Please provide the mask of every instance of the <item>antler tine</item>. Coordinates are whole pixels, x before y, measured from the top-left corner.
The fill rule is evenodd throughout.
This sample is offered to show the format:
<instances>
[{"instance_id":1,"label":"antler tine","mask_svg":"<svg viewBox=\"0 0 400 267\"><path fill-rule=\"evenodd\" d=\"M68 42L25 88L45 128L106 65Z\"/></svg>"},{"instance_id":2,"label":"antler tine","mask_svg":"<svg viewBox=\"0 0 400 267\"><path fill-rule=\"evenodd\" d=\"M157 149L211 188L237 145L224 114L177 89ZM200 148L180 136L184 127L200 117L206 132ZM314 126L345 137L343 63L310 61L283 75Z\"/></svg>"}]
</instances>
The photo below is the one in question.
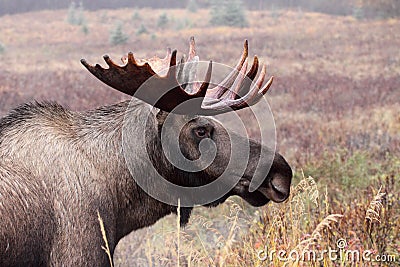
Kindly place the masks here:
<instances>
[{"instance_id":1,"label":"antler tine","mask_svg":"<svg viewBox=\"0 0 400 267\"><path fill-rule=\"evenodd\" d=\"M255 82L242 97L236 99L232 99L231 96L227 96L220 99L209 100L203 102L202 109L204 115L213 115L228 112L234 110L238 110L252 105L258 102L264 95L272 85L273 77L270 78L266 84L262 87L265 77L266 73L266 67L263 63L259 76ZM244 77L245 70L241 70L239 76L234 83L237 87L238 83L241 89L245 86L242 84ZM254 77L254 69L251 69L246 76ZM253 63L253 67L258 64L258 59L255 59L256 63ZM243 82L250 82L251 86L251 80L247 79ZM233 91L236 90L234 87ZM229 92L232 93L232 91Z\"/></svg>"},{"instance_id":2,"label":"antler tine","mask_svg":"<svg viewBox=\"0 0 400 267\"><path fill-rule=\"evenodd\" d=\"M264 63L261 71L257 80L253 86L247 94L247 96L243 97L246 101L248 106L250 106L258 102L267 92L271 86L273 81L273 75L262 88L262 85L264 81L266 73L266 67Z\"/></svg>"},{"instance_id":3,"label":"antler tine","mask_svg":"<svg viewBox=\"0 0 400 267\"><path fill-rule=\"evenodd\" d=\"M196 50L194 37L192 36L190 39L189 52L188 57L188 61L192 60L196 55Z\"/></svg>"},{"instance_id":4,"label":"antler tine","mask_svg":"<svg viewBox=\"0 0 400 267\"><path fill-rule=\"evenodd\" d=\"M264 63L263 66L258 78L249 91L245 96L241 98L242 102L235 103L235 109L238 109L253 105L254 104L258 102L267 92L272 84L273 80L273 76L268 80L266 84L262 87L266 74L266 66Z\"/></svg>"},{"instance_id":5,"label":"antler tine","mask_svg":"<svg viewBox=\"0 0 400 267\"><path fill-rule=\"evenodd\" d=\"M274 78L274 76L271 76L270 78L264 86L259 92L259 94L264 95L268 92L273 82Z\"/></svg>"},{"instance_id":6,"label":"antler tine","mask_svg":"<svg viewBox=\"0 0 400 267\"><path fill-rule=\"evenodd\" d=\"M245 74L246 72L248 63L246 59L241 69L238 74L238 75L233 84L231 88L228 92L226 96L224 98L229 100L232 99L232 100L235 99L238 93L242 86L244 80L246 76Z\"/></svg>"},{"instance_id":7,"label":"antler tine","mask_svg":"<svg viewBox=\"0 0 400 267\"><path fill-rule=\"evenodd\" d=\"M254 80L254 79L256 76L258 71L259 65L259 61L257 56L254 56L253 63L253 64L250 70L247 74L247 76L250 80Z\"/></svg>"},{"instance_id":8,"label":"antler tine","mask_svg":"<svg viewBox=\"0 0 400 267\"><path fill-rule=\"evenodd\" d=\"M247 94L249 91L251 87L251 85L256 76L258 72L259 64L258 57L256 56L254 56L253 63L251 68L247 74L245 79L240 89L236 95L236 99L237 99Z\"/></svg>"},{"instance_id":9,"label":"antler tine","mask_svg":"<svg viewBox=\"0 0 400 267\"><path fill-rule=\"evenodd\" d=\"M245 39L242 55L239 61L235 67L231 72L219 85L214 88L208 93L206 97L209 98L219 99L233 84L237 77L244 63L248 56L248 41L246 40Z\"/></svg>"},{"instance_id":10,"label":"antler tine","mask_svg":"<svg viewBox=\"0 0 400 267\"><path fill-rule=\"evenodd\" d=\"M264 80L265 79L266 71L265 65L264 64L262 70L260 73L259 77L256 82L247 93L241 100L244 102L237 104L237 108L241 108L245 107L250 106L258 102L263 96L266 92L266 90L263 94L264 91L259 87L261 87ZM268 86L268 89L272 83L272 77L269 81L270 83Z\"/></svg>"},{"instance_id":11,"label":"antler tine","mask_svg":"<svg viewBox=\"0 0 400 267\"><path fill-rule=\"evenodd\" d=\"M171 55L170 62L169 66L171 70L171 67L176 66L177 50L173 50Z\"/></svg>"},{"instance_id":12,"label":"antler tine","mask_svg":"<svg viewBox=\"0 0 400 267\"><path fill-rule=\"evenodd\" d=\"M166 75L166 77L176 77L176 74L177 68L175 67L177 63L176 57L177 59L177 50L173 50L171 56L168 71Z\"/></svg>"},{"instance_id":13,"label":"antler tine","mask_svg":"<svg viewBox=\"0 0 400 267\"><path fill-rule=\"evenodd\" d=\"M121 57L121 59L122 63L126 65L129 64L136 64L136 61L134 57L132 52L130 52L129 51L128 56L125 56Z\"/></svg>"},{"instance_id":14,"label":"antler tine","mask_svg":"<svg viewBox=\"0 0 400 267\"><path fill-rule=\"evenodd\" d=\"M188 93L192 93L197 91L199 89L196 87L197 81L196 83L198 65L199 63L199 58L200 57L196 56L189 62L189 61L185 64L184 71L185 77L184 82L188 85L185 89Z\"/></svg>"},{"instance_id":15,"label":"antler tine","mask_svg":"<svg viewBox=\"0 0 400 267\"><path fill-rule=\"evenodd\" d=\"M132 52L129 52L128 55L128 60L127 64L136 64L136 61Z\"/></svg>"},{"instance_id":16,"label":"antler tine","mask_svg":"<svg viewBox=\"0 0 400 267\"><path fill-rule=\"evenodd\" d=\"M258 88L261 88L265 78L266 72L266 66L267 65L263 64L261 71L257 80L255 84Z\"/></svg>"},{"instance_id":17,"label":"antler tine","mask_svg":"<svg viewBox=\"0 0 400 267\"><path fill-rule=\"evenodd\" d=\"M178 82L183 86L181 87L185 88L184 73L185 57L185 55L182 55L180 62L178 64L177 71L177 75L176 75Z\"/></svg>"},{"instance_id":18,"label":"antler tine","mask_svg":"<svg viewBox=\"0 0 400 267\"><path fill-rule=\"evenodd\" d=\"M112 61L108 55L104 55L103 58L107 64L110 68L116 68L121 67L119 66Z\"/></svg>"}]
</instances>

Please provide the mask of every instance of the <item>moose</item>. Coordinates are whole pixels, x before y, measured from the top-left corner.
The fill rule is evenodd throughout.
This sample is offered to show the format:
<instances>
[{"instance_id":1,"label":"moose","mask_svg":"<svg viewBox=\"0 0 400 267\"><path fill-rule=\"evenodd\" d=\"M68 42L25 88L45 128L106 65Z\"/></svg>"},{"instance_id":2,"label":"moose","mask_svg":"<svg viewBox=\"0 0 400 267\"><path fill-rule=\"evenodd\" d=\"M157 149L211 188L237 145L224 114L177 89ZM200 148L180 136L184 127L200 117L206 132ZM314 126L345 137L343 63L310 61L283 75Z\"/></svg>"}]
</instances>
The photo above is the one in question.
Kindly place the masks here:
<instances>
[{"instance_id":1,"label":"moose","mask_svg":"<svg viewBox=\"0 0 400 267\"><path fill-rule=\"evenodd\" d=\"M254 57L252 67L247 72L248 44L245 40L243 52L238 63L222 82L210 89L211 60L203 82L197 82L190 86L183 86L178 78L185 76L183 63L194 62L197 57L194 41L191 37L188 56L177 63L177 51L168 50L166 58L136 59L131 52L123 60L124 65L115 64L108 56L104 56L108 68L89 64L82 58L81 63L96 77L109 86L133 97L132 100L83 112L73 112L53 102L34 102L22 104L0 120L0 266L110 266L110 260L102 248L104 241L99 224L98 215L102 218L111 255L122 238L137 229L147 227L170 213L179 213L182 227L188 222L193 207L166 203L151 196L136 182L136 178L150 179L158 174L173 184L186 187L195 187L211 183L223 173L231 154L241 152L231 150L230 139L226 130L214 115L246 108L258 102L272 85L272 78L264 84L266 69L264 64L260 71L258 58ZM229 196L238 195L253 206L263 206L270 201L281 202L288 198L293 172L283 156L259 142L246 137L236 136L236 140L248 142L250 152L244 173L234 169L228 174L239 179L229 192L210 202L200 205L212 207L222 204ZM179 149L186 159L197 164L197 159L201 156L200 145L205 140L212 140L216 152L214 160L201 171L185 171L170 163L166 155L168 151L168 142L161 142L161 131L162 127L179 138ZM124 134L133 137L145 134L145 147L129 146L131 158L126 158L123 143ZM257 190L248 190L257 165L263 172L264 178ZM259 156L263 150L272 155L272 164L265 167ZM132 126L127 133L122 130L126 119ZM143 90L138 89L151 78L150 85ZM246 84L246 78L254 82ZM134 166L129 169L128 160ZM165 125L167 119L171 122Z\"/></svg>"}]
</instances>

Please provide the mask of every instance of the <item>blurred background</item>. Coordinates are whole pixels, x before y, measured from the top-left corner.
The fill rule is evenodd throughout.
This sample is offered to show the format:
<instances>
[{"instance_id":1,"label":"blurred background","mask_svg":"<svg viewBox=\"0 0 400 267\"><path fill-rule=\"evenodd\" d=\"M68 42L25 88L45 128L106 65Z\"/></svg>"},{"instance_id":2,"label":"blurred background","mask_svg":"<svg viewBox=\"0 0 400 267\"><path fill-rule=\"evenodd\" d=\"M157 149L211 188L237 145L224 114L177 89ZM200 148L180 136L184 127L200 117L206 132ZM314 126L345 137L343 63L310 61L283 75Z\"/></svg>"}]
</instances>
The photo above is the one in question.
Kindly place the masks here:
<instances>
[{"instance_id":1,"label":"blurred background","mask_svg":"<svg viewBox=\"0 0 400 267\"><path fill-rule=\"evenodd\" d=\"M240 57L244 39L249 39L249 56L258 55L261 61L267 64L268 75L275 75L274 83L267 96L276 120L278 150L287 158L295 173L291 198L283 204L254 209L238 198L230 198L227 203L214 209L196 208L188 227L177 231L174 215L162 220L151 228L133 233L118 244L115 260L116 266L176 266L178 259L182 266L282 266L283 262L276 259L262 261L257 258L257 251L266 247L270 249L336 248L336 239L345 238L348 248L362 250L370 249L377 255L397 255L399 261L400 247L400 34L400 2L396 0L297 0L261 0L239 1L209 0L131 1L125 0L72 2L68 0L0 0L0 115L4 115L17 105L34 100L52 100L79 111L117 102L128 98L102 84L82 67L79 61L82 57L93 63L102 63L102 55L107 54L116 61L131 50L138 58L164 57L167 46L178 50L178 56L187 53L189 36L195 36L200 60L208 60L233 66ZM337 266L334 261L327 259L317 266ZM311 261L303 266L315 266Z\"/></svg>"}]
</instances>

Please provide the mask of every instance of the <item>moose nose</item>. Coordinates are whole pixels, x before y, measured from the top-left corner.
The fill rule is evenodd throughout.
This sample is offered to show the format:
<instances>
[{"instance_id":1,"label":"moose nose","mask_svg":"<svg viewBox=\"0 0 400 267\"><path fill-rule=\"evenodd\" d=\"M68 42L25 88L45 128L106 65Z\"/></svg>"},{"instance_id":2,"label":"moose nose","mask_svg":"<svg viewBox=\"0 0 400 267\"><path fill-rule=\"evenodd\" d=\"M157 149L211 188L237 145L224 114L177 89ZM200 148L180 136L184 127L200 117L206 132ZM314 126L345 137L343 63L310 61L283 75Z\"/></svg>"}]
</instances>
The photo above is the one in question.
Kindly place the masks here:
<instances>
[{"instance_id":1,"label":"moose nose","mask_svg":"<svg viewBox=\"0 0 400 267\"><path fill-rule=\"evenodd\" d=\"M268 198L273 201L277 203L283 202L284 201L289 197L290 191L290 181L288 184L287 180L279 175L276 175L276 176L272 178L266 186L262 186L257 190L260 192Z\"/></svg>"},{"instance_id":2,"label":"moose nose","mask_svg":"<svg viewBox=\"0 0 400 267\"><path fill-rule=\"evenodd\" d=\"M268 176L266 180L266 183L261 186L258 190L271 200L278 203L285 201L289 197L290 191L290 186L292 178L292 171L290 167L283 157L278 154L275 158L274 163Z\"/></svg>"},{"instance_id":3,"label":"moose nose","mask_svg":"<svg viewBox=\"0 0 400 267\"><path fill-rule=\"evenodd\" d=\"M288 179L279 175L275 175L270 182L271 191L271 200L275 201L276 202L282 202L288 198L290 193L290 185L291 177Z\"/></svg>"}]
</instances>

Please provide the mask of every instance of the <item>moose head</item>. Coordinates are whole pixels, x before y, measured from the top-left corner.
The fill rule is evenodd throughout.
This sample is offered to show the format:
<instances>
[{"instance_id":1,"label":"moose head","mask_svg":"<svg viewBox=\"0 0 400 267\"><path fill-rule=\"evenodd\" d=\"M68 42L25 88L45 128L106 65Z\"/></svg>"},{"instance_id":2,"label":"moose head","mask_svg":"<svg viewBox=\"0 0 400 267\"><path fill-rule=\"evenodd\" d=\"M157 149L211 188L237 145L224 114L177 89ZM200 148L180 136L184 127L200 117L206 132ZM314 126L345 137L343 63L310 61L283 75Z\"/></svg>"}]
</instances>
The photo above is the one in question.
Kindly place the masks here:
<instances>
[{"instance_id":1,"label":"moose head","mask_svg":"<svg viewBox=\"0 0 400 267\"><path fill-rule=\"evenodd\" d=\"M254 206L262 206L270 200L282 203L289 195L292 172L290 167L282 156L259 142L228 132L221 123L211 116L224 113L236 111L253 105L260 101L272 85L273 76L264 84L267 66L263 65L257 78L260 67L257 55L248 71L248 41L245 41L242 55L238 63L222 82L210 88L213 63L209 62L203 82L191 81L196 75L193 71L199 60L196 51L194 39L192 36L187 59L183 56L177 63L177 51L168 49L165 58L136 59L132 53L122 58L123 66L116 65L107 55L103 57L109 68L104 68L99 65L90 65L83 59L82 64L95 76L106 84L120 91L143 101L151 107L155 107L154 115L146 123L146 149L152 165L161 176L173 184L186 187L200 187L212 182L223 174L229 164L232 153L238 154L236 161L246 160L245 171L230 165L229 176L236 181L229 191L209 203L205 203L201 196L197 198L186 195L194 204L199 203L211 206L219 204L231 195L238 195ZM190 172L181 169L170 163L170 155L181 154L185 163L198 169ZM248 190L252 179L258 166L264 178L257 190ZM199 165L205 165L201 152L215 150L213 161L206 167L199 169ZM248 144L248 153L240 157L241 151L232 151L232 140L238 144ZM160 185L161 190L152 196L157 196L166 191L165 185ZM165 142L161 142L162 129L164 129ZM137 160L136 156L129 160L135 165ZM150 174L146 179L145 184L149 184ZM172 198L186 197L178 194ZM177 139L176 143L167 139ZM130 135L135 136L133 129ZM169 122L167 127L166 118ZM157 184L156 180L151 182Z\"/></svg>"}]
</instances>

